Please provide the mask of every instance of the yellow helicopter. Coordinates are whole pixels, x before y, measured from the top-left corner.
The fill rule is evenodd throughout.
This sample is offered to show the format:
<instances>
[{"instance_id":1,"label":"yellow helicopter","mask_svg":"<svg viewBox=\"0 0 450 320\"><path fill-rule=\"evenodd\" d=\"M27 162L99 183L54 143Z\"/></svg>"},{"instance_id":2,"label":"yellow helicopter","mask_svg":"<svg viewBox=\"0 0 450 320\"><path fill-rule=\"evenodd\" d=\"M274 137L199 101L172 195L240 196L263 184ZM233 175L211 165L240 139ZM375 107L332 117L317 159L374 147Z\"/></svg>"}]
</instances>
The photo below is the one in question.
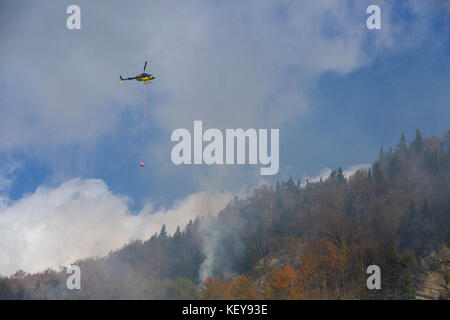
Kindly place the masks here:
<instances>
[{"instance_id":1,"label":"yellow helicopter","mask_svg":"<svg viewBox=\"0 0 450 320\"><path fill-rule=\"evenodd\" d=\"M147 61L145 61L143 73L140 74L134 77L123 78L120 74L120 83L123 83L123 81L130 80L136 80L141 82L148 83L152 80L156 78L154 75L150 74L145 72L147 64Z\"/></svg>"}]
</instances>

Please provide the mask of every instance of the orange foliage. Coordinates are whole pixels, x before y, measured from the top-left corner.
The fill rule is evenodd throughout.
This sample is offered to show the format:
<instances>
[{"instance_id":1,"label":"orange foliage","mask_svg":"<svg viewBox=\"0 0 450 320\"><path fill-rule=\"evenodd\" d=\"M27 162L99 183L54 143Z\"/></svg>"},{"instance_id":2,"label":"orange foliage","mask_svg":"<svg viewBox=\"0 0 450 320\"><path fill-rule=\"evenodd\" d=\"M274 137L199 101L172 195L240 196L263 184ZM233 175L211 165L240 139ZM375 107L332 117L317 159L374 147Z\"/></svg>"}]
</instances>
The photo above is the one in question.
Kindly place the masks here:
<instances>
[{"instance_id":1,"label":"orange foliage","mask_svg":"<svg viewBox=\"0 0 450 320\"><path fill-rule=\"evenodd\" d=\"M257 294L255 289L252 284L251 279L250 279L244 275L240 275L234 282L233 280L230 290L231 299L244 300L248 300L255 299Z\"/></svg>"},{"instance_id":2,"label":"orange foliage","mask_svg":"<svg viewBox=\"0 0 450 320\"><path fill-rule=\"evenodd\" d=\"M204 286L201 292L200 299L211 300L227 300L232 299L230 291L231 287L231 282L222 281L218 279L214 278L207 278L203 284Z\"/></svg>"},{"instance_id":3,"label":"orange foliage","mask_svg":"<svg viewBox=\"0 0 450 320\"><path fill-rule=\"evenodd\" d=\"M201 299L209 299L216 300L214 299L229 300L248 300L257 298L257 294L255 289L250 279L244 275L240 275L236 280L229 282L220 280L215 278L208 278L204 281L203 286L201 293Z\"/></svg>"},{"instance_id":4,"label":"orange foliage","mask_svg":"<svg viewBox=\"0 0 450 320\"><path fill-rule=\"evenodd\" d=\"M327 239L323 239L316 244L312 249L312 253L303 260L299 273L303 276L305 285L308 289L312 287L319 289L320 295L322 297L331 298L332 293L333 294L339 295L340 286L342 286L344 280L345 254L345 249L339 249L334 243Z\"/></svg>"},{"instance_id":5,"label":"orange foliage","mask_svg":"<svg viewBox=\"0 0 450 320\"><path fill-rule=\"evenodd\" d=\"M269 277L270 278L270 282L269 286L266 290L266 294L268 295L268 298L283 299L303 299L303 294L304 288L301 282L302 278L300 274L290 266L286 266L280 269L272 271Z\"/></svg>"}]
</instances>

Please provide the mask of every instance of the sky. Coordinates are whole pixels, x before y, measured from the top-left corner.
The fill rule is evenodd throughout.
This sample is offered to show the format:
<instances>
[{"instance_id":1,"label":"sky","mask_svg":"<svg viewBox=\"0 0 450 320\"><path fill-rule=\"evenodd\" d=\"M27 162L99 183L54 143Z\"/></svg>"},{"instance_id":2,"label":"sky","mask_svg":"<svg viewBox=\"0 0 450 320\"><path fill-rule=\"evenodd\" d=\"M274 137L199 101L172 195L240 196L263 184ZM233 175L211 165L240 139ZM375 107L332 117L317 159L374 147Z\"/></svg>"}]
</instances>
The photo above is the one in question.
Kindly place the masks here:
<instances>
[{"instance_id":1,"label":"sky","mask_svg":"<svg viewBox=\"0 0 450 320\"><path fill-rule=\"evenodd\" d=\"M349 176L357 167L365 167L376 159L380 146L394 146L403 131L410 142L418 127L424 136L440 135L449 128L450 102L450 3L444 0L372 1L321 0L317 1L174 1L170 3L159 1L36 1L32 2L5 0L0 3L0 176L0 274L9 274L20 268L33 272L68 263L79 257L104 254L133 239L147 237L165 223L173 230L196 216L217 213L233 195L245 196L254 186L292 177L303 181L325 175L341 165ZM259 176L259 166L176 166L170 161L171 132L178 128L193 129L193 120L202 120L205 128L280 128L280 170L276 176ZM144 104L144 86L137 82L119 83L119 75L132 76L140 73L147 59L149 71L157 77L146 89L145 140L141 138ZM370 30L366 28L367 8L370 4L380 5L382 30ZM81 30L68 30L66 7L75 3L81 7ZM146 168L137 166L142 160Z\"/></svg>"}]
</instances>

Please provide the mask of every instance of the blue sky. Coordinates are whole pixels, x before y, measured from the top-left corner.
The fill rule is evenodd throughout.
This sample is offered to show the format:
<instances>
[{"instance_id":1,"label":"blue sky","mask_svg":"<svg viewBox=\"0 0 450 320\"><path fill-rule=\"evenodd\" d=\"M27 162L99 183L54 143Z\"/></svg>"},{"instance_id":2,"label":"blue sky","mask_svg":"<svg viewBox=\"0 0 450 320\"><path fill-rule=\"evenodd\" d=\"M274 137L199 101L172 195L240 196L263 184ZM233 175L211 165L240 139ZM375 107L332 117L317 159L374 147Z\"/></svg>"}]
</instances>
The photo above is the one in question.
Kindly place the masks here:
<instances>
[{"instance_id":1,"label":"blue sky","mask_svg":"<svg viewBox=\"0 0 450 320\"><path fill-rule=\"evenodd\" d=\"M450 7L447 1L287 1L238 2L182 1L169 5L155 1L134 2L129 5L119 1L78 1L82 11L82 30L70 31L65 28L66 8L71 1L44 1L26 6L11 1L1 2L0 36L6 51L0 53L0 165L0 197L6 205L0 207L0 216L9 216L12 208L40 195L39 188L50 190L44 197L55 197L61 185L79 177L85 183L70 184L74 191L87 185L94 190L99 186L87 183L98 178L103 183L99 190L110 197L126 197L127 214L157 213L166 208L176 208L192 195L207 191L223 194L243 194L262 182L271 183L290 176L300 179L317 176L325 168L349 167L369 163L377 158L379 147L394 146L403 131L410 142L418 127L424 136L440 135L449 128L450 43L449 38ZM259 166L211 167L174 166L170 160L170 131L180 127L192 128L193 120L203 120L206 127L227 128L280 128L280 170L278 176L259 177ZM158 77L148 88L145 145L141 139L141 132L144 91L140 83L119 84L118 75L130 76L139 72L148 58L150 71ZM365 10L369 4L380 4L382 12L382 30L368 30L365 25L367 16ZM137 165L140 161L147 163L144 170ZM136 236L131 230L127 235Z\"/></svg>"},{"instance_id":2,"label":"blue sky","mask_svg":"<svg viewBox=\"0 0 450 320\"><path fill-rule=\"evenodd\" d=\"M314 85L309 88L308 96L314 106L312 111L281 128L281 169L280 174L283 178L290 175L300 178L317 173L324 167L348 166L359 163L367 163L374 160L381 145L388 147L394 145L403 131L412 140L416 128L420 128L424 135L438 135L448 129L450 119L447 88L450 81L450 47L446 22L448 15L444 12L437 12L439 19L434 21L431 36L418 45L398 51L394 48L379 54L373 62L344 75L333 72L323 73ZM132 115L125 109L120 114L114 133L96 138L95 147L89 146L90 152L80 159L76 156L84 146L68 144L54 148L53 160L62 162L55 168L53 162L49 163L34 154L30 154L20 148L9 150L1 154L2 158L21 163L9 192L12 199L19 199L24 193L32 192L39 186L49 182L48 178L60 170L69 170L72 177L99 178L107 182L111 189L135 199L137 207L148 196L166 203L195 190L195 185L182 185L176 181L156 181L151 178L151 172L158 169L149 164L146 169L150 174L143 174L136 164L142 157L140 135L141 117L138 110ZM169 140L160 131L151 127L147 121L146 140L153 141ZM165 98L165 93L150 91L149 108ZM405 23L412 17L408 10L398 8L394 13ZM116 73L139 72L143 61L136 61L136 67L130 70L117 70ZM368 31L365 45L369 48L375 34ZM362 14L361 19L362 24L366 15ZM12 94L3 90L2 95ZM277 19L282 19L281 13Z\"/></svg>"}]
</instances>

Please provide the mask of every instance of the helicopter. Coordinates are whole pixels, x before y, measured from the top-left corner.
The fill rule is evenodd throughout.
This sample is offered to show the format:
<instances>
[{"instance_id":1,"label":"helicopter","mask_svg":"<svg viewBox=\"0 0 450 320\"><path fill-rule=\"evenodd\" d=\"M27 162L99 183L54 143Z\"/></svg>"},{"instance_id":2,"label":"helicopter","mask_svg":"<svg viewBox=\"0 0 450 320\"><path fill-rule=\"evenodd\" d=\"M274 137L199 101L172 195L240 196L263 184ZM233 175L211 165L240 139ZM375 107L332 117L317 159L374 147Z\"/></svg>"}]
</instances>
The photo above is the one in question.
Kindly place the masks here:
<instances>
[{"instance_id":1,"label":"helicopter","mask_svg":"<svg viewBox=\"0 0 450 320\"><path fill-rule=\"evenodd\" d=\"M123 81L130 80L136 80L141 82L148 83L152 80L156 78L154 75L145 72L146 70L147 65L147 61L145 61L143 72L135 77L133 77L123 78L120 74L120 83L123 83Z\"/></svg>"}]
</instances>

